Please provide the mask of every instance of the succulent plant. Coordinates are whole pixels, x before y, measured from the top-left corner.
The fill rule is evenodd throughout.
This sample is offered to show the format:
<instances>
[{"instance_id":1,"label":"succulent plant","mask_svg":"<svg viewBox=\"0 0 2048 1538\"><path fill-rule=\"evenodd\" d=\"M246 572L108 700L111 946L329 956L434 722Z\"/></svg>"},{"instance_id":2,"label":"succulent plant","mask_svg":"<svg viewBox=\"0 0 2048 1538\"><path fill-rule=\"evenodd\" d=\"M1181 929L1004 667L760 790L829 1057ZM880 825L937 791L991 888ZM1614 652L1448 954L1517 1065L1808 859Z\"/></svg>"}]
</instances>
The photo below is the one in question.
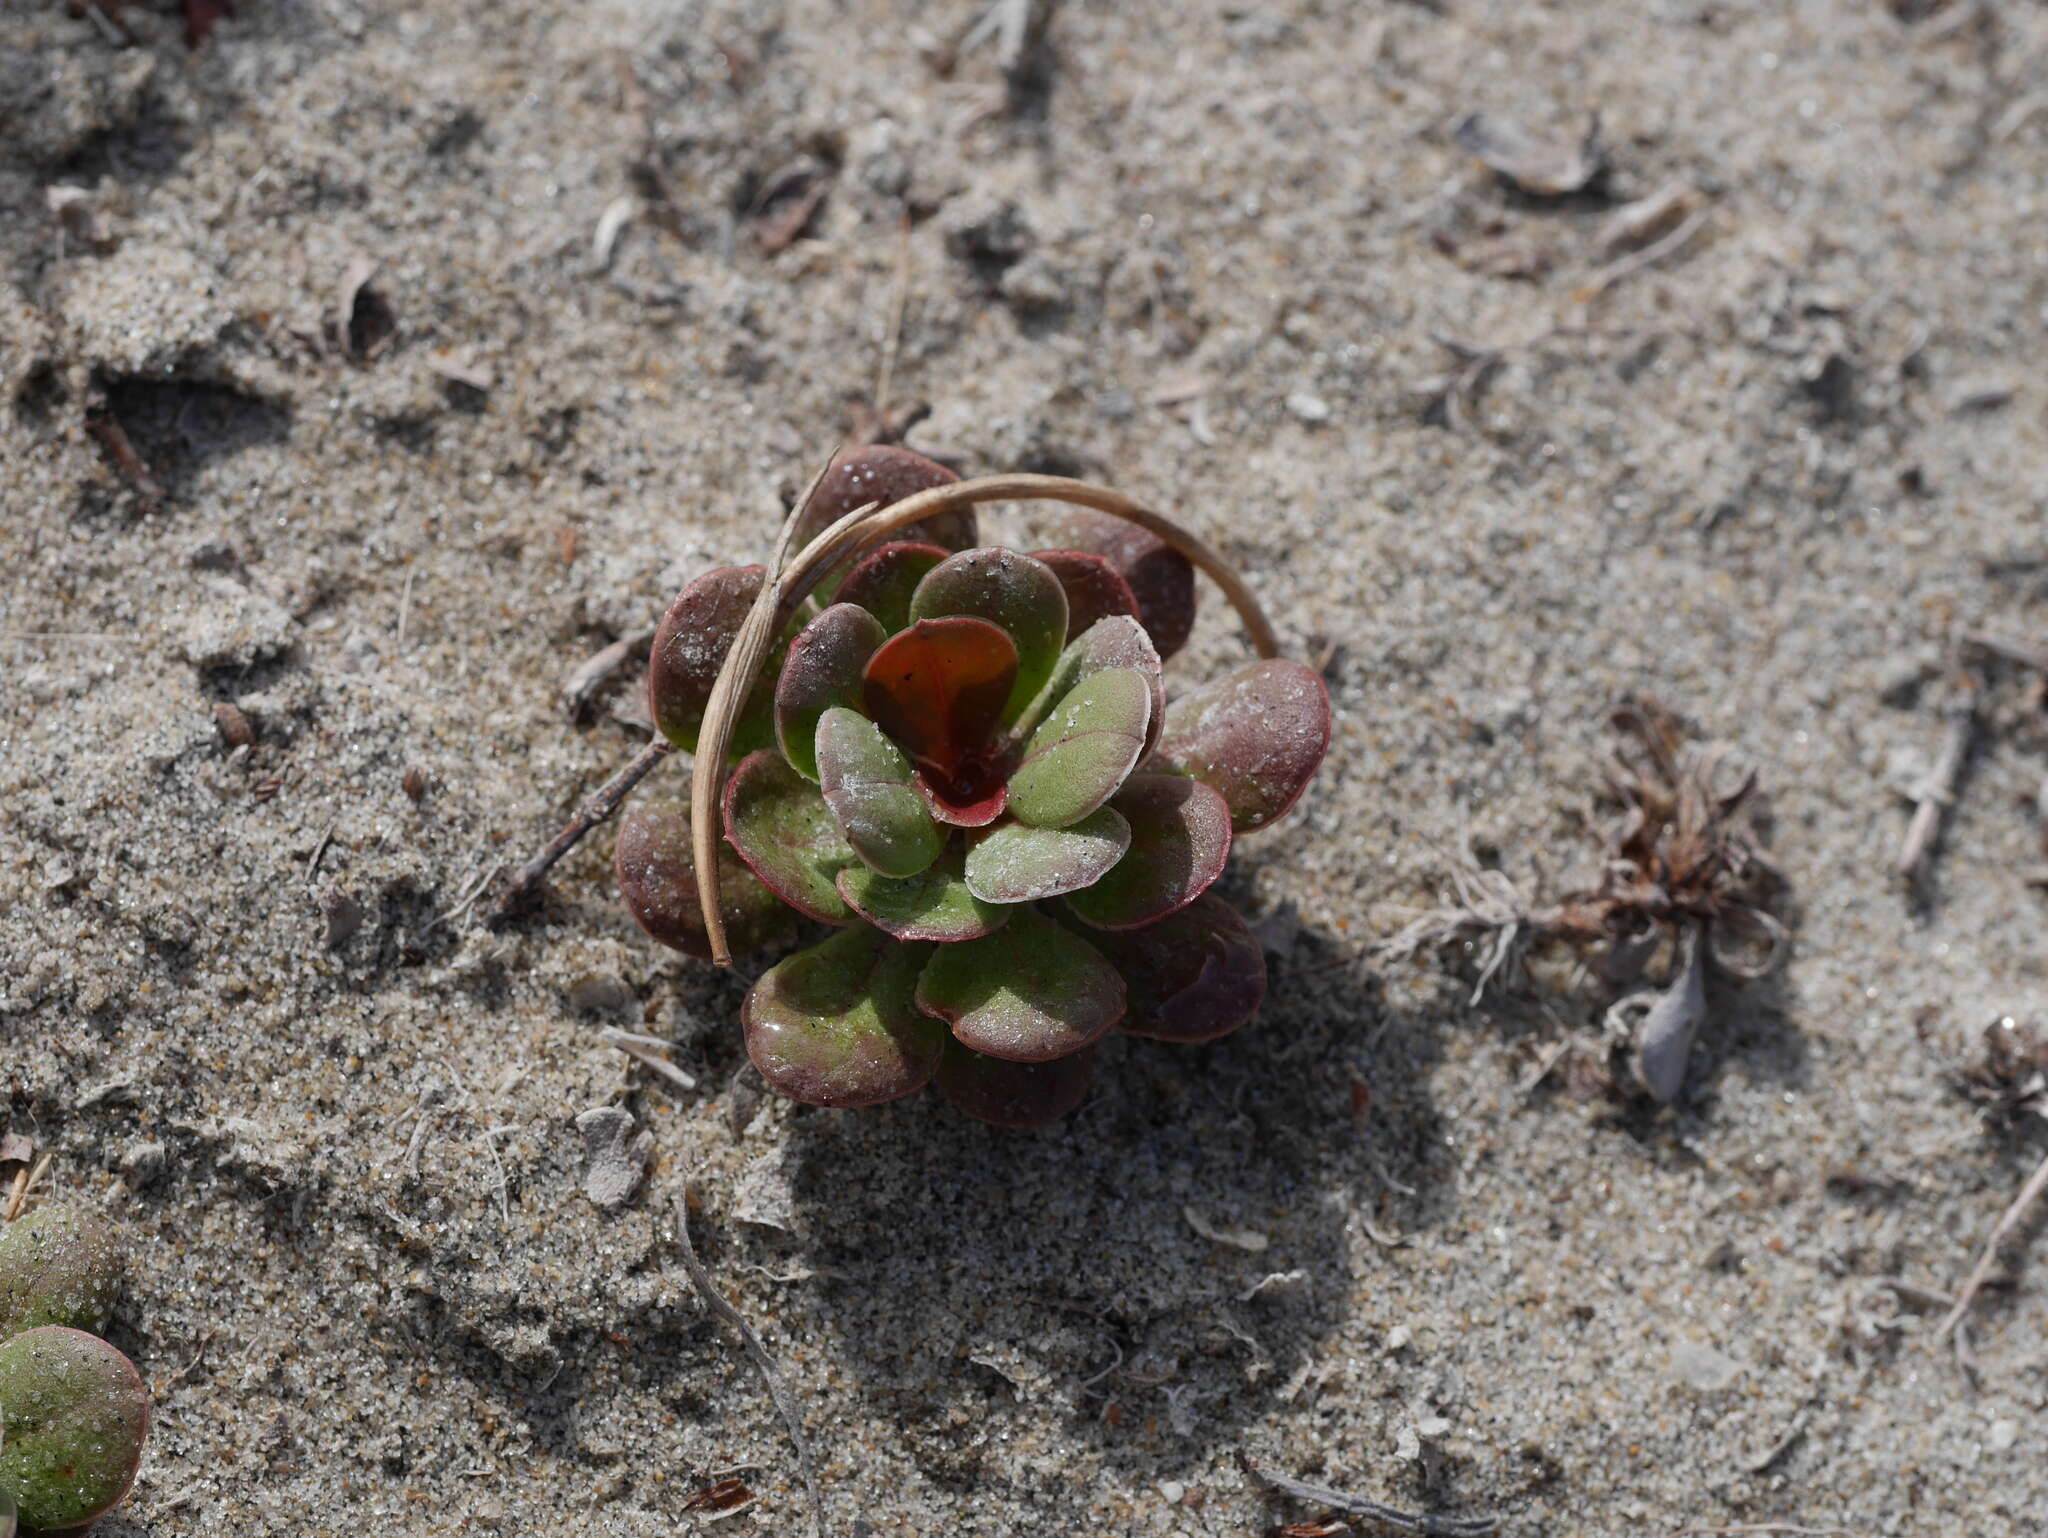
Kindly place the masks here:
<instances>
[{"instance_id":1,"label":"succulent plant","mask_svg":"<svg viewBox=\"0 0 2048 1538\"><path fill-rule=\"evenodd\" d=\"M120 1259L113 1235L103 1222L86 1212L63 1206L44 1206L0 1228L0 1341L34 1326L57 1324L97 1333L105 1328L119 1284Z\"/></svg>"},{"instance_id":2,"label":"succulent plant","mask_svg":"<svg viewBox=\"0 0 2048 1538\"><path fill-rule=\"evenodd\" d=\"M72 1529L96 1520L126 1496L138 1470L150 1418L149 1393L127 1357L96 1335L64 1326L48 1325L29 1329L0 1344L0 1488L14 1499L21 1525L30 1531Z\"/></svg>"},{"instance_id":3,"label":"succulent plant","mask_svg":"<svg viewBox=\"0 0 2048 1538\"><path fill-rule=\"evenodd\" d=\"M1268 656L1167 704L1162 664L1187 638L1195 615L1194 566L1157 528L1083 509L1058 516L1058 547L1030 553L977 545L972 498L1005 494L1123 500L1080 483L1019 476L958 485L946 469L900 448L869 447L837 460L812 489L783 539L810 593L801 605L778 596L766 567L722 567L689 584L655 634L649 679L651 715L672 745L694 754L727 740L726 760L696 770L723 781L717 849L719 930L741 949L778 940L797 914L835 931L774 966L754 984L741 1011L749 1057L773 1087L808 1104L850 1108L895 1100L930 1083L965 1112L998 1125L1030 1126L1064 1114L1086 1093L1095 1043L1112 1029L1179 1042L1209 1041L1247 1023L1264 995L1264 956L1241 917L1211 892L1237 835L1269 826L1294 806L1328 749L1328 694L1311 668ZM703 839L679 805L632 810L617 841L618 878L629 909L653 938L702 958L719 950L701 904ZM930 505L931 516L857 538L863 505L901 503L893 524ZM1240 582L1226 587L1268 651L1271 632ZM746 681L748 623L769 622L760 668ZM1181 537L1213 575L1231 575L1197 540Z\"/></svg>"}]
</instances>

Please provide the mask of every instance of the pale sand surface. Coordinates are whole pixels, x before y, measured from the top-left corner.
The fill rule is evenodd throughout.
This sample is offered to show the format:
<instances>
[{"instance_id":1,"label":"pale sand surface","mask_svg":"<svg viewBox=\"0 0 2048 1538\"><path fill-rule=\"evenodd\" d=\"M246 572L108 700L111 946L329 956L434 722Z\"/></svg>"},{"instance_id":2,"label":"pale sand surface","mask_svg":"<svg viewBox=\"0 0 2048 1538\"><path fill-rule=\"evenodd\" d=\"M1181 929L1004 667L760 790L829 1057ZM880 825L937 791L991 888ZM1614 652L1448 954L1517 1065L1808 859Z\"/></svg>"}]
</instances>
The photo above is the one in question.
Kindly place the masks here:
<instances>
[{"instance_id":1,"label":"pale sand surface","mask_svg":"<svg viewBox=\"0 0 2048 1538\"><path fill-rule=\"evenodd\" d=\"M673 1266L666 1202L689 1183L703 1256L790 1375L841 1534L1250 1534L1316 1514L1249 1490L1235 1454L1403 1505L1498 1514L1511 1535L1642 1535L1778 1521L1861 1534L2038 1534L2048 1502L2048 1273L2025 1245L1974 1316L1975 1384L1882 1278L1949 1291L2043 1149L2040 1133L1988 1131L1945 1079L1989 1020L2043 1021L2040 700L2020 670L1991 672L1986 731L1919 907L1888 876L1908 782L1939 745L1941 683L1885 690L1965 627L2048 637L2048 7L2012 0L1917 39L1876 0L1065 6L1011 96L987 47L941 79L895 6L249 0L194 54L162 6L130 6L131 49L43 0L8 0L0 45L0 1123L53 1149L52 1186L127 1223L138 1257L114 1333L159 1392L148 1467L111 1534L687 1533L689 1492L737 1469L762 1499L708 1532L803 1531L796 1463L760 1382ZM903 208L916 215L894 395L934 406L910 441L968 466L1088 474L1181 514L1244 566L1298 653L1334 643L1335 748L1302 812L1239 850L1227 888L1257 918L1299 905L1262 1018L1218 1047L1113 1046L1086 1107L1040 1135L998 1135L922 1099L854 1116L770 1107L732 1131L740 982L656 951L616 905L603 834L564 863L538 911L498 933L446 913L493 864L523 857L634 747L624 681L577 727L554 704L562 676L713 562L762 558L781 506L873 389L893 309ZM1472 1008L1468 962L1364 960L1475 839L1528 888L1587 879L1605 709L1640 688L1760 766L1796 931L1791 965L1765 984L1719 988L1682 1109L1659 1116L1521 1088L1546 1045L1597 1022L1612 994L1554 973ZM1710 212L1684 247L1590 296L1606 203L1515 196L1453 146L1452 125L1479 106L1561 132L1600 110L1622 198L1689 182ZM585 1197L576 1113L613 1102L655 1133L656 1164L633 1202L607 1214ZM633 181L641 127L620 102L620 52L637 63L674 192L593 272L592 233ZM807 237L765 259L733 210L804 153L832 176ZM1457 366L1435 336L1505 350L1460 428L1426 422L1417 384ZM356 257L397 330L366 362L321 335ZM99 390L168 493L150 510L86 429ZM608 1022L665 1035L701 1090L676 1091L596 1040ZM1542 253L1534 280L1470 271L1435 234ZM1241 654L1220 603L1172 674L1197 679ZM259 734L231 763L212 717L226 700ZM44 189L85 188L84 224L60 238ZM365 922L331 950L322 906L340 893ZM1269 1239L1259 1252L1204 1238L1185 1213ZM934 35L970 11L914 7Z\"/></svg>"}]
</instances>

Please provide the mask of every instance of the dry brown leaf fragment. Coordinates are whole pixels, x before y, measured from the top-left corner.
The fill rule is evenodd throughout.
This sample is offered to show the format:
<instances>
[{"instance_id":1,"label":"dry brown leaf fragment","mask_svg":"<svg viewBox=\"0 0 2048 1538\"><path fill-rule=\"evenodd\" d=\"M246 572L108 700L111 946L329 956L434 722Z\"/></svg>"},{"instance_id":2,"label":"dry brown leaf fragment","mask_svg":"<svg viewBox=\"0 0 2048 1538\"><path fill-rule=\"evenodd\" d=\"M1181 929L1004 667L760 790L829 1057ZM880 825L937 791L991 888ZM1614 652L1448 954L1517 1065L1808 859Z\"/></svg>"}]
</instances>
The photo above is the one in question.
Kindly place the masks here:
<instances>
[{"instance_id":1,"label":"dry brown leaf fragment","mask_svg":"<svg viewBox=\"0 0 2048 1538\"><path fill-rule=\"evenodd\" d=\"M1563 197L1588 189L1605 175L1609 160L1600 139L1599 114L1592 114L1584 134L1574 141L1539 139L1515 121L1497 113L1474 111L1462 119L1453 131L1456 145L1525 193L1543 197Z\"/></svg>"},{"instance_id":2,"label":"dry brown leaf fragment","mask_svg":"<svg viewBox=\"0 0 2048 1538\"><path fill-rule=\"evenodd\" d=\"M714 1482L696 1491L683 1502L682 1510L692 1512L728 1513L736 1511L758 1499L755 1493L738 1477L728 1477Z\"/></svg>"}]
</instances>

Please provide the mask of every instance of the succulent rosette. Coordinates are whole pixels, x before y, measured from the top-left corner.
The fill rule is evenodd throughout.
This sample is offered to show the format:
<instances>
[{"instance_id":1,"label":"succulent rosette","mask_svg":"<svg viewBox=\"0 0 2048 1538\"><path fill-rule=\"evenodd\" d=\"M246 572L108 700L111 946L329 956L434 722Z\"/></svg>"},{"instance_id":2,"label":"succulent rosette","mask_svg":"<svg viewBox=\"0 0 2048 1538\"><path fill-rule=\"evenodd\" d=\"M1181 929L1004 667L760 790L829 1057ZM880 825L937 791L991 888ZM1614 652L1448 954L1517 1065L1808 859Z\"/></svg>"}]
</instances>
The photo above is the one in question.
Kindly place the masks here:
<instances>
[{"instance_id":1,"label":"succulent rosette","mask_svg":"<svg viewBox=\"0 0 2048 1538\"><path fill-rule=\"evenodd\" d=\"M735 947L759 947L785 937L798 915L834 931L771 968L754 984L741 1011L750 1058L773 1087L802 1102L845 1109L896 1100L930 1084L966 1113L1002 1126L1032 1126L1066 1113L1087 1091L1096 1045L1110 1030L1182 1043L1213 1040L1246 1024L1265 993L1264 955L1239 914L1211 892L1237 835L1272 825L1298 801L1329 746L1330 702L1318 675L1298 663L1267 657L1167 703L1162 662L1187 640L1195 612L1194 568L1154 534L1101 514L1063 510L1053 521L1058 547L1029 553L978 545L971 509L913 524L826 574L777 644L739 711L723 798L719 912ZM655 637L648 686L654 722L676 748L694 752L719 672L768 575L761 566L712 570L676 598ZM685 809L654 803L628 813L616 860L625 901L650 936L695 956L709 956ZM798 546L860 505L892 502L956 479L945 468L899 448L869 447L837 461L814 490L794 534Z\"/></svg>"}]
</instances>

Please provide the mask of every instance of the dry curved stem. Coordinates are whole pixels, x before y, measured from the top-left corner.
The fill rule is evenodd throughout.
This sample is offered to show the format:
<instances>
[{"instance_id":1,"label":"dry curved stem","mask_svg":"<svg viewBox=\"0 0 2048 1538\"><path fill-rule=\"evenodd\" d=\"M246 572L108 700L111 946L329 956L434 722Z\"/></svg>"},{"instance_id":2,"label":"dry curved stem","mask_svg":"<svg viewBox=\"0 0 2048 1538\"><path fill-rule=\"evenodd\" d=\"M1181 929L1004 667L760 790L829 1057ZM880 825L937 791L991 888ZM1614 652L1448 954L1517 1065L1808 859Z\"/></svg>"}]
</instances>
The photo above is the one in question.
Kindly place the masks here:
<instances>
[{"instance_id":1,"label":"dry curved stem","mask_svg":"<svg viewBox=\"0 0 2048 1538\"><path fill-rule=\"evenodd\" d=\"M2048 1157L2044 1157L1996 1224L1969 1276L1957 1294L1953 1305L1937 1327L1935 1334L1937 1341L1959 1327L1991 1275L2003 1246L2020 1224L2030 1207L2048 1187Z\"/></svg>"},{"instance_id":2,"label":"dry curved stem","mask_svg":"<svg viewBox=\"0 0 2048 1538\"><path fill-rule=\"evenodd\" d=\"M815 1462L794 1401L767 1348L737 1308L717 1288L715 1281L696 1253L689 1234L686 1199L678 1195L672 1204L676 1220L678 1248L687 1276L712 1312L740 1336L748 1355L759 1372L797 1452L811 1511L813 1538L825 1538L827 1530L824 1508L817 1478Z\"/></svg>"},{"instance_id":3,"label":"dry curved stem","mask_svg":"<svg viewBox=\"0 0 2048 1538\"><path fill-rule=\"evenodd\" d=\"M748 691L773 640L824 575L911 524L992 501L1055 500L1085 507L1134 523L1169 544L1218 585L1241 619L1260 657L1279 656L1278 637L1248 584L1216 550L1174 521L1113 489L1070 478L1023 473L989 476L930 488L882 508L871 504L848 513L817 536L792 559L787 548L824 471L820 472L785 522L772 571L725 659L707 705L699 739L692 789L692 837L700 905L715 965L733 964L719 902L717 846L721 831L718 814L731 738Z\"/></svg>"}]
</instances>

